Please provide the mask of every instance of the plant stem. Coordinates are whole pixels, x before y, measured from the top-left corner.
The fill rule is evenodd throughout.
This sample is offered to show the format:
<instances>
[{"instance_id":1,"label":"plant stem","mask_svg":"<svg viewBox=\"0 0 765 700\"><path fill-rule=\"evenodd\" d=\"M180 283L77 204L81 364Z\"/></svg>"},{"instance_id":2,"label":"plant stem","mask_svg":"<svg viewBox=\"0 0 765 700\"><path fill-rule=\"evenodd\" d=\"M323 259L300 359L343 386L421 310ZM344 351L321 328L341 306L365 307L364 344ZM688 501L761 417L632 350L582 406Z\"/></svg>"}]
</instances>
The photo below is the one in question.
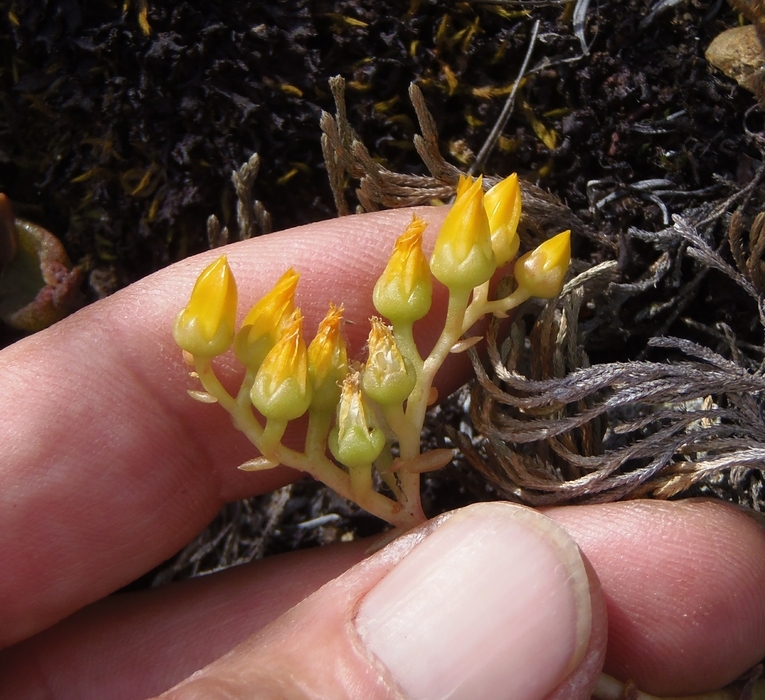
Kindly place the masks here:
<instances>
[{"instance_id":1,"label":"plant stem","mask_svg":"<svg viewBox=\"0 0 765 700\"><path fill-rule=\"evenodd\" d=\"M436 373L443 363L453 346L459 339L462 334L463 323L471 290L455 289L450 289L447 313L444 328L435 346L423 364L422 372L418 374L417 383L407 401L406 414L408 423L407 438L412 441L416 430L417 452L419 454L419 441L429 397L431 387ZM402 458L406 457L403 452L402 444Z\"/></svg>"},{"instance_id":2,"label":"plant stem","mask_svg":"<svg viewBox=\"0 0 765 700\"><path fill-rule=\"evenodd\" d=\"M462 329L462 333L466 332L482 317L487 314L492 313L502 318L506 316L506 312L518 306L527 300L530 296L525 288L518 288L511 294L505 298L493 301L489 301L485 298L481 300L475 298L466 311Z\"/></svg>"},{"instance_id":3,"label":"plant stem","mask_svg":"<svg viewBox=\"0 0 765 700\"><path fill-rule=\"evenodd\" d=\"M327 411L313 408L309 408L308 417L308 425L305 444L305 452L308 457L312 459L318 459L326 455L327 440L331 427L332 414Z\"/></svg>"},{"instance_id":4,"label":"plant stem","mask_svg":"<svg viewBox=\"0 0 765 700\"><path fill-rule=\"evenodd\" d=\"M417 377L420 375L423 365L423 360L420 354L413 337L413 326L411 322L408 323L393 323L393 333L396 344L402 355L411 361Z\"/></svg>"},{"instance_id":5,"label":"plant stem","mask_svg":"<svg viewBox=\"0 0 765 700\"><path fill-rule=\"evenodd\" d=\"M355 497L350 476L323 454L308 455L278 444L272 456L284 465L309 474L335 491L342 497L356 502L372 514L398 527L408 529L420 523L425 519L424 515L420 516L389 498L373 490L365 495L362 501ZM211 359L195 357L195 369L204 388L233 418L235 424L261 452L264 429L243 397L247 397L250 391L246 389L249 373L245 378L236 399L230 395L220 382L213 369Z\"/></svg>"}]
</instances>

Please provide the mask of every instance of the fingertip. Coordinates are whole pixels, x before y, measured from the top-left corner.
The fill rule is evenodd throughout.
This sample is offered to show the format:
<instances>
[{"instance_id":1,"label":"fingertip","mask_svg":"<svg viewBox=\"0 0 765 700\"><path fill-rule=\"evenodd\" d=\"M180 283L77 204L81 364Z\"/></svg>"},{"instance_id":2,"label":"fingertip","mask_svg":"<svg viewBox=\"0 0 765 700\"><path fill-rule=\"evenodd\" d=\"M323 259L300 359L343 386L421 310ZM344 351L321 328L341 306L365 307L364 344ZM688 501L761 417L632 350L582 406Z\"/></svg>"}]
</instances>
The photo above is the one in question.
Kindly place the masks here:
<instances>
[{"instance_id":1,"label":"fingertip","mask_svg":"<svg viewBox=\"0 0 765 700\"><path fill-rule=\"evenodd\" d=\"M554 697L587 698L597 676L605 642L602 601L576 545L557 524L533 511L508 504L479 504L442 517L404 536L329 584L257 635L165 696L176 700L190 700L209 681L215 689L215 679L234 679L239 684L230 697L244 697L253 688L279 686L280 697L301 697L307 688L314 697L408 698L415 700L442 698L537 700Z\"/></svg>"},{"instance_id":2,"label":"fingertip","mask_svg":"<svg viewBox=\"0 0 765 700\"><path fill-rule=\"evenodd\" d=\"M604 670L617 678L634 681L641 690L659 695L686 695L724 687L765 656L765 532L753 519L731 505L716 501L685 500L676 502L642 501L548 509L547 514L559 522L573 535L599 575L607 603L609 623L609 646Z\"/></svg>"}]
</instances>

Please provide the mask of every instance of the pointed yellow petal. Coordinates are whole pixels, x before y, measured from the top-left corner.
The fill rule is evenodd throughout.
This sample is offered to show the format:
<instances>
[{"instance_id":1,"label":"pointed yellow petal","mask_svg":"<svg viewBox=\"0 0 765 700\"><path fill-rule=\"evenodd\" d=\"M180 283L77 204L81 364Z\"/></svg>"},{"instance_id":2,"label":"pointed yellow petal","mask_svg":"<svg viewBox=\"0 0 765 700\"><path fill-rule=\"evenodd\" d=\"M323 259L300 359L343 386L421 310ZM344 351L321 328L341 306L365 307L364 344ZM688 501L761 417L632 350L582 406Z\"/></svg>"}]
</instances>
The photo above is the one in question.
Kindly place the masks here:
<instances>
[{"instance_id":1,"label":"pointed yellow petal","mask_svg":"<svg viewBox=\"0 0 765 700\"><path fill-rule=\"evenodd\" d=\"M562 289L571 258L570 231L564 231L543 243L535 249L522 256L515 262L514 275L519 287L525 288L529 292L529 296L541 298L553 298L559 294Z\"/></svg>"},{"instance_id":2,"label":"pointed yellow petal","mask_svg":"<svg viewBox=\"0 0 765 700\"><path fill-rule=\"evenodd\" d=\"M502 266L514 258L518 251L520 240L517 233L517 228L521 213L521 192L517 175L514 173L498 183L485 194L484 201L489 220L489 225L491 233L492 247L496 257L498 266Z\"/></svg>"},{"instance_id":3,"label":"pointed yellow petal","mask_svg":"<svg viewBox=\"0 0 765 700\"><path fill-rule=\"evenodd\" d=\"M376 283L373 293L373 301L376 309L391 321L412 322L424 317L430 308L432 295L432 280L427 260L422 250L422 236L427 224L415 215L406 230L396 241L391 257L385 270Z\"/></svg>"},{"instance_id":4,"label":"pointed yellow petal","mask_svg":"<svg viewBox=\"0 0 765 700\"><path fill-rule=\"evenodd\" d=\"M319 325L316 335L308 347L309 374L311 378L313 389L312 407L328 410L335 410L340 396L340 383L349 371L346 342L342 330L342 318L343 308L330 303L329 311Z\"/></svg>"},{"instance_id":5,"label":"pointed yellow petal","mask_svg":"<svg viewBox=\"0 0 765 700\"><path fill-rule=\"evenodd\" d=\"M201 357L213 357L226 351L230 346L234 336L237 300L236 284L225 254L203 270L196 282L192 291L189 303L176 319L174 327L174 338L180 347L193 355Z\"/></svg>"},{"instance_id":6,"label":"pointed yellow petal","mask_svg":"<svg viewBox=\"0 0 765 700\"><path fill-rule=\"evenodd\" d=\"M264 359L256 375L250 395L253 406L267 418L282 421L294 420L304 414L310 404L312 389L308 379L308 364L307 351L302 332L303 315L296 309L280 338Z\"/></svg>"},{"instance_id":7,"label":"pointed yellow petal","mask_svg":"<svg viewBox=\"0 0 765 700\"><path fill-rule=\"evenodd\" d=\"M430 263L431 270L434 276L447 287L470 290L486 282L491 276L496 268L496 260L492 248L488 217L483 203L482 177L480 177L468 185L463 185L441 228Z\"/></svg>"},{"instance_id":8,"label":"pointed yellow petal","mask_svg":"<svg viewBox=\"0 0 765 700\"><path fill-rule=\"evenodd\" d=\"M253 372L257 370L265 356L277 341L294 311L294 294L300 276L291 268L282 276L268 293L254 305L245 318L234 342L234 349L238 359Z\"/></svg>"}]
</instances>

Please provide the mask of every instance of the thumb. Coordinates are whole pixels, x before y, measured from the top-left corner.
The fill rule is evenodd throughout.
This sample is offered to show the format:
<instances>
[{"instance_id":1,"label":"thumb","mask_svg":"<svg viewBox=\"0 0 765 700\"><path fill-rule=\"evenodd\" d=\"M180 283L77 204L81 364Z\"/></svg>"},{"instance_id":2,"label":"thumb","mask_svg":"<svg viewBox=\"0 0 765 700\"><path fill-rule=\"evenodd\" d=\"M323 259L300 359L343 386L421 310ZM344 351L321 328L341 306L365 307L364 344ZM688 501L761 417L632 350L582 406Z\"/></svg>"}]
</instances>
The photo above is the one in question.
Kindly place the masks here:
<instances>
[{"instance_id":1,"label":"thumb","mask_svg":"<svg viewBox=\"0 0 765 700\"><path fill-rule=\"evenodd\" d=\"M406 698L413 700L449 698L533 700L548 698L588 698L602 664L606 637L605 613L599 586L575 544L562 528L536 511L505 503L484 503L446 514L408 533L331 582L250 639L162 696L174 700L253 698Z\"/></svg>"}]
</instances>

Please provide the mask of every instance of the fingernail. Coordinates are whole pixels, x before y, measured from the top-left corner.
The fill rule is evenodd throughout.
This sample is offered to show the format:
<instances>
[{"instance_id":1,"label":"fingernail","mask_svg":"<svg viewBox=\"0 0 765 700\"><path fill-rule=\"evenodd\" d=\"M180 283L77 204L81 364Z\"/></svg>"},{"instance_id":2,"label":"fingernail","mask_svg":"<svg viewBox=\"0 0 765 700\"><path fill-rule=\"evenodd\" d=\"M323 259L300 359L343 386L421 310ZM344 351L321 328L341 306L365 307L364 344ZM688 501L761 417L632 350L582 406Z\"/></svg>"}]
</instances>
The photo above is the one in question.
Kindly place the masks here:
<instances>
[{"instance_id":1,"label":"fingernail","mask_svg":"<svg viewBox=\"0 0 765 700\"><path fill-rule=\"evenodd\" d=\"M581 662L589 642L591 622L590 597L587 574L577 546L561 527L536 511L506 503L486 503L455 512L416 546L361 600L355 626L363 643L385 668L401 693L410 700L513 698L517 700L542 700Z\"/></svg>"}]
</instances>

